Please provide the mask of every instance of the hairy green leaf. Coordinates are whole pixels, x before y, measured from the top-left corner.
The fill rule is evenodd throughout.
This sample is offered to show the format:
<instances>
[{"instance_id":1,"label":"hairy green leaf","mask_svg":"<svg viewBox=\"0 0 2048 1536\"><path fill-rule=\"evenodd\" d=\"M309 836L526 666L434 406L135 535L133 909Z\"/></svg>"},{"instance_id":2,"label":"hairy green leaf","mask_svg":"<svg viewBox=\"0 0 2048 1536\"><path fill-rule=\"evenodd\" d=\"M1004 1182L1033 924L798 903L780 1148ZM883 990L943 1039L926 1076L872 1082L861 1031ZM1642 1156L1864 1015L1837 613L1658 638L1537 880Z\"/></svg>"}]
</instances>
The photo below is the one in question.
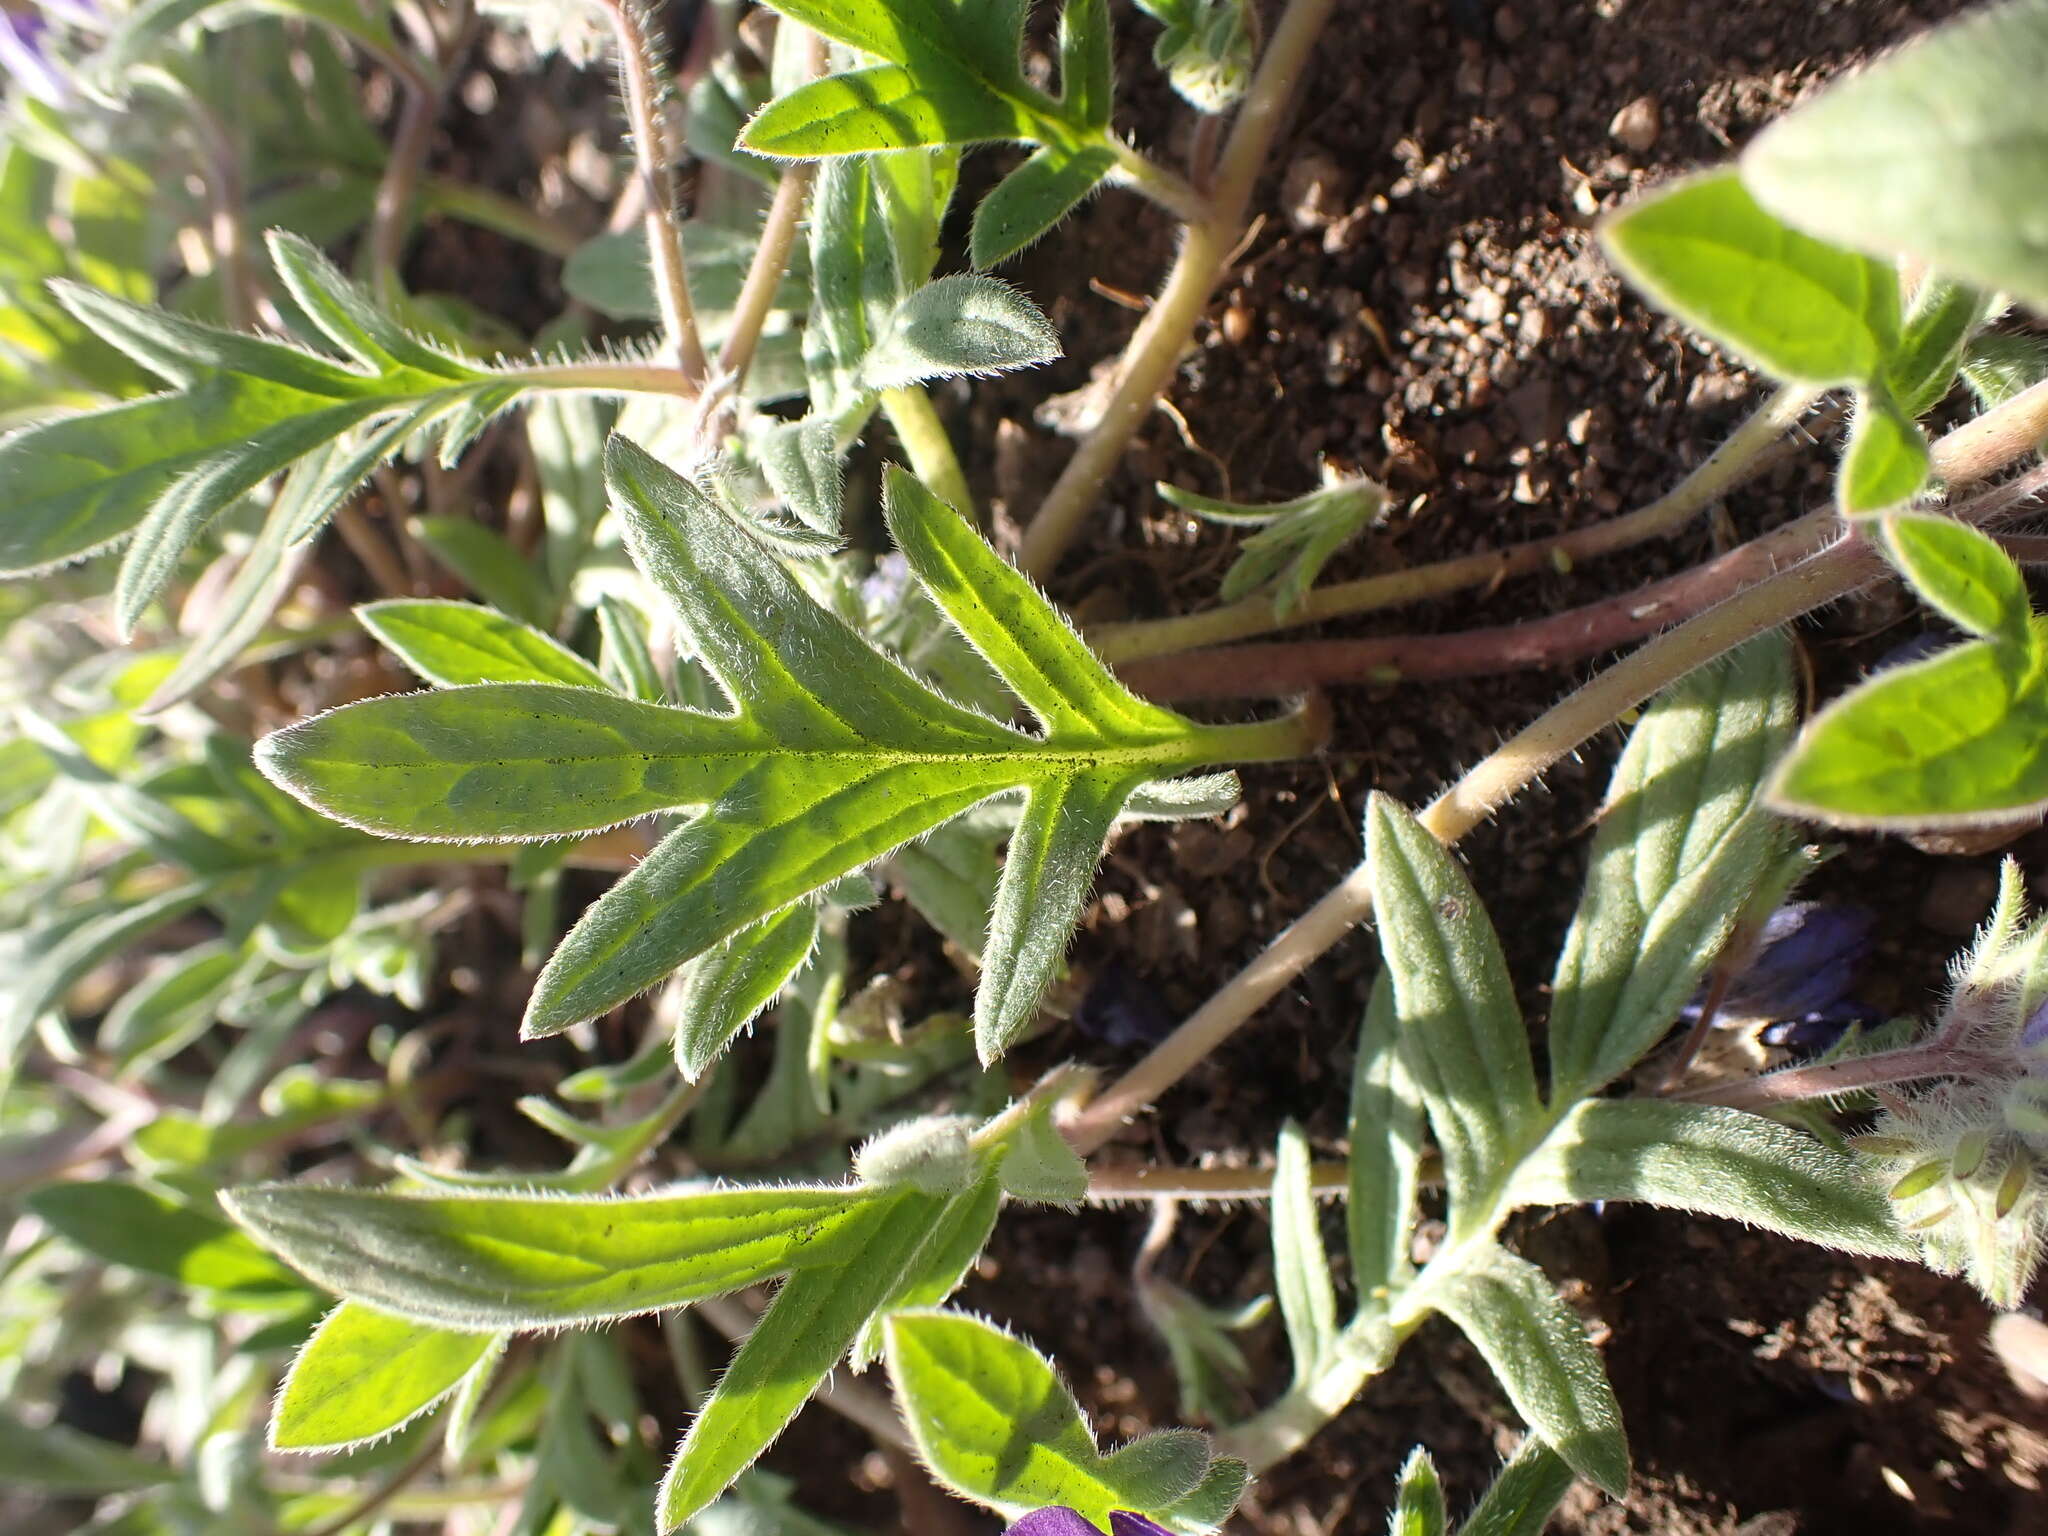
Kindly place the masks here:
<instances>
[{"instance_id":1,"label":"hairy green leaf","mask_svg":"<svg viewBox=\"0 0 2048 1536\"><path fill-rule=\"evenodd\" d=\"M892 1383L922 1460L942 1484L1011 1518L1048 1505L1066 1505L1104 1528L1113 1508L1157 1517L1199 1490L1213 1465L1205 1440L1188 1434L1153 1435L1103 1457L1069 1389L1046 1359L1028 1344L975 1317L944 1311L903 1311L885 1322L885 1351Z\"/></svg>"},{"instance_id":2,"label":"hairy green leaf","mask_svg":"<svg viewBox=\"0 0 2048 1536\"><path fill-rule=\"evenodd\" d=\"M2032 613L2024 579L2017 565L1988 534L1942 514L1901 514L1886 518L1883 529L1886 553L1921 599L1966 633L2024 648L2030 644Z\"/></svg>"},{"instance_id":3,"label":"hairy green leaf","mask_svg":"<svg viewBox=\"0 0 2048 1536\"><path fill-rule=\"evenodd\" d=\"M1287 1333L1297 1383L1313 1380L1338 1339L1336 1301L1326 1253L1320 1233L1311 1179L1311 1157L1305 1133L1291 1119L1283 1126L1278 1145L1271 1206L1275 1287Z\"/></svg>"},{"instance_id":4,"label":"hairy green leaf","mask_svg":"<svg viewBox=\"0 0 2048 1536\"><path fill-rule=\"evenodd\" d=\"M1854 517L1882 511L1904 504L1917 496L1929 478L1931 460L1927 441L1919 426L1894 403L1886 389L1879 387L1859 393L1856 411L1838 475L1837 498L1843 514Z\"/></svg>"},{"instance_id":5,"label":"hairy green leaf","mask_svg":"<svg viewBox=\"0 0 2048 1536\"><path fill-rule=\"evenodd\" d=\"M1789 814L1855 827L1959 828L2007 820L2048 804L2048 685L2039 620L2032 620L2028 645L1974 640L1921 661L1889 668L1829 706L1807 726L1769 784L1770 802Z\"/></svg>"},{"instance_id":6,"label":"hairy green leaf","mask_svg":"<svg viewBox=\"0 0 2048 1536\"><path fill-rule=\"evenodd\" d=\"M340 1449L393 1433L455 1392L472 1370L494 1356L502 1341L499 1335L447 1331L403 1320L354 1302L344 1302L331 1312L298 1354L279 1391L271 1422L270 1443L275 1450L308 1452Z\"/></svg>"},{"instance_id":7,"label":"hairy green leaf","mask_svg":"<svg viewBox=\"0 0 2048 1536\"><path fill-rule=\"evenodd\" d=\"M1198 726L1125 691L1051 607L959 517L901 471L888 476L889 525L915 576L1044 723L1036 737L958 706L911 676L806 594L749 532L709 499L621 438L609 450L612 491L634 559L670 604L695 655L737 705L732 715L668 709L579 689L507 683L350 705L265 739L257 761L272 778L326 814L374 830L421 838L529 839L592 830L655 811L705 806L587 911L540 974L524 1029L548 1034L613 1007L721 941L982 801L1017 788L1028 792L997 896L976 1010L978 1045L992 1059L1026 1024L1077 917L1110 826L1141 785L1215 762L1294 751L1293 726Z\"/></svg>"},{"instance_id":8,"label":"hairy green leaf","mask_svg":"<svg viewBox=\"0 0 2048 1536\"><path fill-rule=\"evenodd\" d=\"M1749 145L1741 159L1741 176L1762 203L1801 228L1860 250L1919 259L1936 271L2048 305L2048 233L2037 216L2037 189L2048 172L2048 122L2038 109L2038 83L2048 66L2048 5L2038 0L2012 0L1938 29L1915 44L1840 82L1770 126Z\"/></svg>"},{"instance_id":9,"label":"hairy green leaf","mask_svg":"<svg viewBox=\"0 0 2048 1536\"><path fill-rule=\"evenodd\" d=\"M839 1263L792 1272L725 1372L679 1445L656 1496L661 1531L674 1532L723 1492L773 1442L890 1298L931 1243L935 1224L946 1204L944 1198L905 1189L867 1197L873 1215Z\"/></svg>"},{"instance_id":10,"label":"hairy green leaf","mask_svg":"<svg viewBox=\"0 0 2048 1536\"><path fill-rule=\"evenodd\" d=\"M1388 1536L1446 1536L1448 1516L1443 1490L1433 1461L1423 1448L1417 1447L1411 1451L1400 1472L1395 1505L1389 1516Z\"/></svg>"},{"instance_id":11,"label":"hairy green leaf","mask_svg":"<svg viewBox=\"0 0 2048 1536\"><path fill-rule=\"evenodd\" d=\"M1061 356L1057 333L1033 303L1001 281L979 274L953 274L917 288L897 306L861 364L861 383L877 390L961 375L985 376L1051 361Z\"/></svg>"},{"instance_id":12,"label":"hairy green leaf","mask_svg":"<svg viewBox=\"0 0 2048 1536\"><path fill-rule=\"evenodd\" d=\"M1485 1495L1459 1530L1459 1536L1540 1536L1574 1481L1573 1468L1536 1434L1526 1438L1512 1459L1500 1471Z\"/></svg>"},{"instance_id":13,"label":"hairy green leaf","mask_svg":"<svg viewBox=\"0 0 2048 1536\"><path fill-rule=\"evenodd\" d=\"M1666 1031L1725 939L1779 841L1768 814L1756 802L1760 783L1791 738L1795 722L1790 652L1782 637L1767 636L1672 686L1645 711L1615 768L1592 850L1586 886L1555 970L1548 1040L1554 1099L1561 1103L1591 1093L1626 1070Z\"/></svg>"},{"instance_id":14,"label":"hairy green leaf","mask_svg":"<svg viewBox=\"0 0 2048 1536\"><path fill-rule=\"evenodd\" d=\"M1406 1067L1420 1090L1442 1151L1454 1236L1489 1208L1489 1196L1541 1115L1528 1041L1496 933L1464 873L1449 853L1404 808L1377 792L1366 809L1367 853L1385 970L1391 980L1398 1031Z\"/></svg>"},{"instance_id":15,"label":"hairy green leaf","mask_svg":"<svg viewBox=\"0 0 2048 1536\"><path fill-rule=\"evenodd\" d=\"M1424 1102L1403 1058L1391 975L1384 970L1374 986L1362 1026L1353 1078L1349 1120L1349 1198L1347 1214L1353 1277L1363 1310L1382 1309L1390 1292L1412 1274L1411 1252L1425 1120Z\"/></svg>"},{"instance_id":16,"label":"hairy green leaf","mask_svg":"<svg viewBox=\"0 0 2048 1536\"><path fill-rule=\"evenodd\" d=\"M1007 260L1044 236L1101 185L1116 165L1115 153L1103 145L1074 149L1057 145L1041 146L1000 181L976 208L970 231L970 255L975 267L985 270Z\"/></svg>"},{"instance_id":17,"label":"hairy green leaf","mask_svg":"<svg viewBox=\"0 0 2048 1536\"><path fill-rule=\"evenodd\" d=\"M1621 271L1666 309L1778 378L1817 385L1870 383L1878 378L1899 340L1898 282L1889 265L1800 234L1759 206L1732 169L1691 177L1639 200L1605 222L1602 243Z\"/></svg>"},{"instance_id":18,"label":"hairy green leaf","mask_svg":"<svg viewBox=\"0 0 2048 1536\"><path fill-rule=\"evenodd\" d=\"M600 1321L658 1310L762 1281L795 1268L842 1264L868 1242L877 1217L873 1202L856 1189L764 1187L602 1199L542 1195L422 1196L309 1185L273 1184L226 1190L221 1198L235 1220L299 1271L329 1291L414 1321L472 1333Z\"/></svg>"},{"instance_id":19,"label":"hairy green leaf","mask_svg":"<svg viewBox=\"0 0 2048 1536\"><path fill-rule=\"evenodd\" d=\"M1107 0L1066 0L1061 12L1059 34L1060 83L1063 106L1071 119L1088 127L1107 129L1112 114L1114 87L1114 40Z\"/></svg>"},{"instance_id":20,"label":"hairy green leaf","mask_svg":"<svg viewBox=\"0 0 2048 1536\"><path fill-rule=\"evenodd\" d=\"M1463 1269L1430 1292L1430 1301L1454 1321L1479 1350L1527 1423L1572 1469L1617 1499L1625 1496L1631 1476L1618 1405L1598 1355L1580 1323L1537 1267L1496 1247L1480 1262Z\"/></svg>"},{"instance_id":21,"label":"hairy green leaf","mask_svg":"<svg viewBox=\"0 0 2048 1536\"><path fill-rule=\"evenodd\" d=\"M1966 349L1974 334L1993 316L1995 301L1978 289L1931 274L1921 281L1908 307L1899 345L1887 369L1886 384L1905 415L1916 419L1941 401L1953 385Z\"/></svg>"},{"instance_id":22,"label":"hairy green leaf","mask_svg":"<svg viewBox=\"0 0 2048 1536\"><path fill-rule=\"evenodd\" d=\"M360 605L355 612L363 626L422 678L441 688L496 682L544 682L595 688L608 686L597 669L543 632L489 608L444 599L392 599Z\"/></svg>"},{"instance_id":23,"label":"hairy green leaf","mask_svg":"<svg viewBox=\"0 0 2048 1536\"><path fill-rule=\"evenodd\" d=\"M1890 1203L1848 1155L1778 1121L1727 1108L1648 1099L1592 1099L1578 1105L1518 1170L1508 1193L1518 1205L1581 1204L1604 1200L1628 1200L1725 1217L1839 1250L1888 1257L1909 1256Z\"/></svg>"},{"instance_id":24,"label":"hairy green leaf","mask_svg":"<svg viewBox=\"0 0 2048 1536\"><path fill-rule=\"evenodd\" d=\"M815 903L801 902L725 940L688 964L676 996L677 1026L673 1042L678 1069L688 1081L698 1080L734 1036L773 1001L812 953L819 932Z\"/></svg>"}]
</instances>

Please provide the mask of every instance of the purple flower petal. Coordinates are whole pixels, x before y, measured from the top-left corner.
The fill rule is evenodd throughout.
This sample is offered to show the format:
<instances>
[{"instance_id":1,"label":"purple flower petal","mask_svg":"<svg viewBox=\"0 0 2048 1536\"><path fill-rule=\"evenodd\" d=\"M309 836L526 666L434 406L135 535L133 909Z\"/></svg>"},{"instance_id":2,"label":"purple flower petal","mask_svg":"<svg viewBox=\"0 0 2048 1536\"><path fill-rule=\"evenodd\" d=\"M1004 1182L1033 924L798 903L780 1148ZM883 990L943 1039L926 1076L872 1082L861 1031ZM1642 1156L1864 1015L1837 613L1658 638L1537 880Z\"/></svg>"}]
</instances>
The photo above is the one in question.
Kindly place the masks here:
<instances>
[{"instance_id":1,"label":"purple flower petal","mask_svg":"<svg viewBox=\"0 0 2048 1536\"><path fill-rule=\"evenodd\" d=\"M1167 1528L1148 1518L1126 1511L1113 1511L1110 1518L1112 1536L1173 1536Z\"/></svg>"},{"instance_id":2,"label":"purple flower petal","mask_svg":"<svg viewBox=\"0 0 2048 1536\"><path fill-rule=\"evenodd\" d=\"M1101 1531L1076 1511L1067 1507L1058 1506L1040 1509L1027 1514L1009 1527L1008 1536L1104 1536Z\"/></svg>"},{"instance_id":3,"label":"purple flower petal","mask_svg":"<svg viewBox=\"0 0 2048 1536\"><path fill-rule=\"evenodd\" d=\"M2021 1044L2026 1047L2038 1047L2048 1042L2048 1001L2043 1001L2025 1021L2021 1034Z\"/></svg>"}]
</instances>

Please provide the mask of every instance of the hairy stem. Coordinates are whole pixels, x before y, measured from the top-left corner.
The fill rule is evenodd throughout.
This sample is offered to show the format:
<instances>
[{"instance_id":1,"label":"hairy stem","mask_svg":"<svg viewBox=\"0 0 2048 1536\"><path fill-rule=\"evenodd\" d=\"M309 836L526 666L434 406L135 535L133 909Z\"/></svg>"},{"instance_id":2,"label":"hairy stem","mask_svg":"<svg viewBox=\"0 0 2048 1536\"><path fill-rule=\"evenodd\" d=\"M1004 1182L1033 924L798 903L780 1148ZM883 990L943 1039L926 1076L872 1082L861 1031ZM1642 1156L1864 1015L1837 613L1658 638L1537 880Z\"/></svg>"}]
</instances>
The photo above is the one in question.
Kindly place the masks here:
<instances>
[{"instance_id":1,"label":"hairy stem","mask_svg":"<svg viewBox=\"0 0 2048 1536\"><path fill-rule=\"evenodd\" d=\"M1422 824L1441 841L1453 844L1552 765L1658 691L1737 645L1875 580L1887 569L1868 541L1854 534L1735 594L1645 644L1556 705L1467 772L1421 813ZM1124 1121L1179 1080L1323 953L1341 940L1371 912L1370 877L1362 864L1323 897L1161 1044L1062 1127L1071 1143L1084 1154L1102 1145ZM2030 453L2048 429L2048 382L2042 382L1934 444L1934 466L1955 492ZM2002 515L2048 479L2040 470L1957 511L1974 520Z\"/></svg>"},{"instance_id":2,"label":"hairy stem","mask_svg":"<svg viewBox=\"0 0 2048 1536\"><path fill-rule=\"evenodd\" d=\"M1187 226L1179 253L1155 304L1140 323L1120 361L1116 384L1100 420L1069 461L1025 532L1019 563L1027 572L1044 580L1078 534L1083 521L1138 428L1172 378L1182 352L1240 238L1252 187L1285 112L1292 102L1315 43L1336 0L1290 0L1250 86L1217 169L1205 217Z\"/></svg>"},{"instance_id":3,"label":"hairy stem","mask_svg":"<svg viewBox=\"0 0 2048 1536\"><path fill-rule=\"evenodd\" d=\"M598 0L614 29L629 133L634 148L652 276L663 323L666 349L678 364L692 392L701 387L709 372L697 326L677 224L675 190L661 116L653 26L637 0Z\"/></svg>"},{"instance_id":4,"label":"hairy stem","mask_svg":"<svg viewBox=\"0 0 2048 1536\"><path fill-rule=\"evenodd\" d=\"M1184 178L1157 163L1113 134L1105 132L1104 141L1117 158L1112 178L1149 198L1187 224L1202 223L1212 215L1212 205Z\"/></svg>"},{"instance_id":5,"label":"hairy stem","mask_svg":"<svg viewBox=\"0 0 2048 1536\"><path fill-rule=\"evenodd\" d=\"M1269 1168L1194 1168L1155 1164L1091 1166L1086 1201L1091 1204L1113 1204L1141 1201L1263 1201L1271 1198L1274 1172ZM1349 1167L1342 1162L1315 1163L1310 1178L1312 1192L1319 1198L1344 1198L1349 1191Z\"/></svg>"},{"instance_id":6,"label":"hairy stem","mask_svg":"<svg viewBox=\"0 0 2048 1536\"><path fill-rule=\"evenodd\" d=\"M1642 508L1585 528L1399 571L1321 587L1308 594L1302 606L1283 617L1275 615L1271 599L1262 593L1228 606L1176 617L1103 626L1088 633L1091 645L1110 663L1138 660L1407 604L1473 587L1491 588L1501 581L1624 550L1679 529L1738 485L1773 463L1794 441L1784 436L1814 400L1810 391L1789 385L1774 393L1673 490Z\"/></svg>"},{"instance_id":7,"label":"hairy stem","mask_svg":"<svg viewBox=\"0 0 2048 1536\"><path fill-rule=\"evenodd\" d=\"M980 522L972 493L945 427L925 390L916 385L882 391L881 406L910 462L911 469L923 483L970 522Z\"/></svg>"}]
</instances>

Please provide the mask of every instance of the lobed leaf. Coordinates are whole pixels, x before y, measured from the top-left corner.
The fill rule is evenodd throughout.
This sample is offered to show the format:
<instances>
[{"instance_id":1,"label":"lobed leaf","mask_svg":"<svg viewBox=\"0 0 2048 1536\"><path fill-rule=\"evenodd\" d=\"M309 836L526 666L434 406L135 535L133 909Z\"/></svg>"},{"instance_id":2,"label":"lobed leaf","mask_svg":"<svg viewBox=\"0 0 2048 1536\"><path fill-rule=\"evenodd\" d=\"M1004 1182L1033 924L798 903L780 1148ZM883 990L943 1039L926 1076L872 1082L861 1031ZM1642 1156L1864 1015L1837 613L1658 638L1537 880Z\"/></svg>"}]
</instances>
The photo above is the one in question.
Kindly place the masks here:
<instances>
[{"instance_id":1,"label":"lobed leaf","mask_svg":"<svg viewBox=\"0 0 2048 1536\"><path fill-rule=\"evenodd\" d=\"M2038 83L2048 66L2048 5L2038 0L2014 0L1956 21L1830 88L1771 125L1748 146L1740 161L1742 177L1761 203L1802 228L1856 249L1919 260L1938 272L2048 305L2048 231L2038 216L2037 188L2048 173L2048 123L2038 109Z\"/></svg>"},{"instance_id":2,"label":"lobed leaf","mask_svg":"<svg viewBox=\"0 0 2048 1536\"><path fill-rule=\"evenodd\" d=\"M397 1431L456 1391L479 1366L487 1366L502 1347L502 1335L447 1331L410 1322L347 1300L330 1313L299 1352L280 1389L271 1419L270 1444L275 1450L308 1452L344 1449Z\"/></svg>"},{"instance_id":3,"label":"lobed leaf","mask_svg":"<svg viewBox=\"0 0 2048 1536\"><path fill-rule=\"evenodd\" d=\"M1392 799L1375 792L1366 811L1367 855L1384 966L1390 981L1403 1060L1421 1094L1443 1155L1453 1234L1488 1208L1491 1193L1539 1122L1541 1111L1528 1042L1496 934L1469 882L1450 854Z\"/></svg>"},{"instance_id":4,"label":"lobed leaf","mask_svg":"<svg viewBox=\"0 0 2048 1536\"><path fill-rule=\"evenodd\" d=\"M603 1199L543 1195L421 1196L308 1185L271 1184L227 1190L220 1197L231 1215L257 1239L322 1288L412 1321L473 1333L603 1321L658 1310L754 1284L795 1268L838 1265L863 1250L881 1213L858 1189L763 1187Z\"/></svg>"},{"instance_id":5,"label":"lobed leaf","mask_svg":"<svg viewBox=\"0 0 2048 1536\"><path fill-rule=\"evenodd\" d=\"M1520 1205L1582 1204L1606 1200L1637 1200L1662 1207L1721 1216L1842 1251L1885 1257L1909 1257L1910 1244L1901 1238L1891 1203L1847 1154L1789 1125L1733 1109L1650 1099L1592 1099L1578 1105L1517 1171L1508 1193Z\"/></svg>"},{"instance_id":6,"label":"lobed leaf","mask_svg":"<svg viewBox=\"0 0 2048 1536\"><path fill-rule=\"evenodd\" d=\"M1630 1479L1629 1459L1617 1404L1598 1355L1580 1323L1537 1267L1496 1247L1482 1262L1463 1269L1429 1292L1431 1302L1454 1321L1478 1349L1527 1423L1575 1471L1617 1499L1625 1497Z\"/></svg>"},{"instance_id":7,"label":"lobed leaf","mask_svg":"<svg viewBox=\"0 0 2048 1536\"><path fill-rule=\"evenodd\" d=\"M1795 724L1790 650L1781 636L1766 636L1660 694L1636 726L1614 770L1592 850L1586 884L1554 976L1548 1039L1554 1102L1563 1103L1592 1092L1626 1070L1667 1030L1726 937L1779 841L1770 817L1756 802L1760 784L1789 741Z\"/></svg>"}]
</instances>

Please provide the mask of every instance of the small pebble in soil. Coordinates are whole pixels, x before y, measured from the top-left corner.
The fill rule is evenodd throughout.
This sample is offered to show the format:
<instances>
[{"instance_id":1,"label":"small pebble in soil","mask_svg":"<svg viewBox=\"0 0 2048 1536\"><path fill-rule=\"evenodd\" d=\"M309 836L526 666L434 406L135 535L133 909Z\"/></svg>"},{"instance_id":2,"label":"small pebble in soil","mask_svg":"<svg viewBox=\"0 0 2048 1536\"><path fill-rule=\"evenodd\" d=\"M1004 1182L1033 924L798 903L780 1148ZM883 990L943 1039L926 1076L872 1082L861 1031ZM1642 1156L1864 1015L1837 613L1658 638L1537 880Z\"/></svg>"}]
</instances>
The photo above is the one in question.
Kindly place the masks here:
<instances>
[{"instance_id":1,"label":"small pebble in soil","mask_svg":"<svg viewBox=\"0 0 2048 1536\"><path fill-rule=\"evenodd\" d=\"M1655 143L1661 130L1661 113L1657 102L1653 97L1643 96L1630 101L1619 110L1610 122L1608 132L1611 137L1633 153L1640 154L1647 152Z\"/></svg>"}]
</instances>

